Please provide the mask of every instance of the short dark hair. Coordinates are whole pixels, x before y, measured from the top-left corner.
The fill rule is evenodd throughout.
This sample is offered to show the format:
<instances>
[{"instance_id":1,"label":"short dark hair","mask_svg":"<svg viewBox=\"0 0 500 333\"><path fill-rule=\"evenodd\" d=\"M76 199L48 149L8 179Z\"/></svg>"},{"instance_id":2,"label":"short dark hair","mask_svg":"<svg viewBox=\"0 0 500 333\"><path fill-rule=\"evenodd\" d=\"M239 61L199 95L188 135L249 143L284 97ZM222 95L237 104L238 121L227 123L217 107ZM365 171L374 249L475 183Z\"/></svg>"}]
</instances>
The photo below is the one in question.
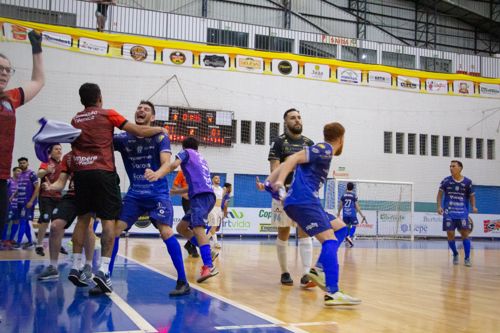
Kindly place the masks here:
<instances>
[{"instance_id":1,"label":"short dark hair","mask_svg":"<svg viewBox=\"0 0 500 333\"><path fill-rule=\"evenodd\" d=\"M339 123L338 122L334 122L332 123L326 124L324 127L324 137L325 141L333 141L343 136L345 132L345 128Z\"/></svg>"},{"instance_id":2,"label":"short dark hair","mask_svg":"<svg viewBox=\"0 0 500 333\"><path fill-rule=\"evenodd\" d=\"M197 139L193 137L188 137L182 141L182 148L185 149L189 149L198 150L199 143Z\"/></svg>"},{"instance_id":3,"label":"short dark hair","mask_svg":"<svg viewBox=\"0 0 500 333\"><path fill-rule=\"evenodd\" d=\"M55 146L61 146L61 147L63 146L59 143L57 143L53 144L50 148L49 153L53 153L52 152Z\"/></svg>"},{"instance_id":4,"label":"short dark hair","mask_svg":"<svg viewBox=\"0 0 500 333\"><path fill-rule=\"evenodd\" d=\"M461 161L457 160L452 160L451 163L455 163L459 165L458 166L462 169L463 169L463 165Z\"/></svg>"},{"instance_id":5,"label":"short dark hair","mask_svg":"<svg viewBox=\"0 0 500 333\"><path fill-rule=\"evenodd\" d=\"M24 157L20 157L17 161L18 161L18 163L22 161L24 161L28 162L28 158Z\"/></svg>"},{"instance_id":6,"label":"short dark hair","mask_svg":"<svg viewBox=\"0 0 500 333\"><path fill-rule=\"evenodd\" d=\"M12 171L16 171L16 169L19 169L20 171L21 168L17 166L16 166L14 167L13 167Z\"/></svg>"},{"instance_id":7,"label":"short dark hair","mask_svg":"<svg viewBox=\"0 0 500 333\"><path fill-rule=\"evenodd\" d=\"M143 100L141 100L139 104L139 105L144 104L150 106L152 110L152 114L154 115L156 114L155 111L155 107L153 103L149 101Z\"/></svg>"},{"instance_id":8,"label":"short dark hair","mask_svg":"<svg viewBox=\"0 0 500 333\"><path fill-rule=\"evenodd\" d=\"M226 183L225 182L224 187L232 187L232 184L230 183Z\"/></svg>"},{"instance_id":9,"label":"short dark hair","mask_svg":"<svg viewBox=\"0 0 500 333\"><path fill-rule=\"evenodd\" d=\"M79 91L80 99L82 104L86 107L96 106L98 102L101 97L101 91L98 85L93 83L85 83L80 87Z\"/></svg>"},{"instance_id":10,"label":"short dark hair","mask_svg":"<svg viewBox=\"0 0 500 333\"><path fill-rule=\"evenodd\" d=\"M294 108L289 108L291 109L286 110L283 116L283 119L286 120L287 115L291 112L298 112L300 115L300 111Z\"/></svg>"},{"instance_id":11,"label":"short dark hair","mask_svg":"<svg viewBox=\"0 0 500 333\"><path fill-rule=\"evenodd\" d=\"M348 182L347 185L347 190L352 191L354 188L354 184L352 182Z\"/></svg>"}]
</instances>

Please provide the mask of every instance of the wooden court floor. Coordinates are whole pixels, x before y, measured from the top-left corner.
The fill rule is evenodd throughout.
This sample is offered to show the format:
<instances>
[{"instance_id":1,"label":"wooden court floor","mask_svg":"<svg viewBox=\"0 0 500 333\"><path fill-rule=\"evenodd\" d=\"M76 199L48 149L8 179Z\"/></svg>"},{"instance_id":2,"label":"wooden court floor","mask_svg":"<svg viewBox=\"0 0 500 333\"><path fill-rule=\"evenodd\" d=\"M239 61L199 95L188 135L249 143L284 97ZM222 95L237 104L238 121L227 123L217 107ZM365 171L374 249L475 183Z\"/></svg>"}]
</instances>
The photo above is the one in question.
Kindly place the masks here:
<instances>
[{"instance_id":1,"label":"wooden court floor","mask_svg":"<svg viewBox=\"0 0 500 333\"><path fill-rule=\"evenodd\" d=\"M460 265L453 266L444 240L422 242L412 247L409 242L386 246L372 241L358 241L358 246L351 249L341 248L339 252L341 288L346 292L363 300L362 306L353 307L323 308L323 292L316 288L312 290L300 290L299 283L301 274L299 253L291 240L289 248L289 266L295 285L291 287L282 286L279 282L280 273L273 241L225 239L216 264L221 274L198 286L241 304L309 332L475 332L479 333L500 332L500 247L497 242L483 243L472 251L473 268L464 267L462 256ZM120 254L172 275L176 275L164 245L158 238L124 238L120 244ZM185 264L189 281L195 281L201 266L201 259L185 258ZM0 257L20 258L36 257L33 251L3 252ZM319 245L315 242L314 255L319 255Z\"/></svg>"}]
</instances>

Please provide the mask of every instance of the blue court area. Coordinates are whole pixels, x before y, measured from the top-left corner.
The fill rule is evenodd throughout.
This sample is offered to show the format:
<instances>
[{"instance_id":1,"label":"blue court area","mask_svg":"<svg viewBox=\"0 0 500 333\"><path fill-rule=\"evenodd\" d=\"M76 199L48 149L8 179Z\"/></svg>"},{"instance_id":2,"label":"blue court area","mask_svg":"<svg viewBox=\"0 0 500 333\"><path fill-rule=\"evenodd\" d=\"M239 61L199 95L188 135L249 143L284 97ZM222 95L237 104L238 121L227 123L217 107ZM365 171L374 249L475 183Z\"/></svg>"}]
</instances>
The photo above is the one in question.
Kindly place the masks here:
<instances>
[{"instance_id":1,"label":"blue court area","mask_svg":"<svg viewBox=\"0 0 500 333\"><path fill-rule=\"evenodd\" d=\"M113 279L115 291L111 297L105 296L93 297L88 295L88 287L76 288L67 279L70 267L68 263L59 266L61 276L58 281L46 282L38 282L36 278L48 261L36 261L26 260L0 261L0 333L35 332L39 333L72 332L236 332L289 332L288 330L203 292L193 289L190 295L178 298L169 298L168 292L175 287L175 281L165 276L132 261L118 257Z\"/></svg>"}]
</instances>

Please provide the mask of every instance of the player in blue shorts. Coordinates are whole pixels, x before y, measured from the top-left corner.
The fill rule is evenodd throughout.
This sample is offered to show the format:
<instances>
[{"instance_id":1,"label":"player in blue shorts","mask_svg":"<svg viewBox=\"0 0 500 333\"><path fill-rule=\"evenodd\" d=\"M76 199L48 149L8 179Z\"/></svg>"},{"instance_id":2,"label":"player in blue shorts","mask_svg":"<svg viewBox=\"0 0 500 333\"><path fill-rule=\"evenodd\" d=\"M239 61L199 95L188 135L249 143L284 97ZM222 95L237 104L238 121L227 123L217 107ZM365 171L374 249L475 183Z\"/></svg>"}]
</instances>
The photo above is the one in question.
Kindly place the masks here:
<instances>
[{"instance_id":1,"label":"player in blue shorts","mask_svg":"<svg viewBox=\"0 0 500 333\"><path fill-rule=\"evenodd\" d=\"M343 213L342 218L344 222L348 228L348 234L346 238L347 243L352 247L354 246L353 239L358 223L357 216L358 212L364 220L365 218L361 211L357 196L354 191L354 185L352 182L348 182L346 186L347 190L342 196L339 203L338 216L340 216L341 209Z\"/></svg>"},{"instance_id":2,"label":"player in blue shorts","mask_svg":"<svg viewBox=\"0 0 500 333\"><path fill-rule=\"evenodd\" d=\"M345 235L346 229L345 224L323 209L319 196L319 190L326 180L332 157L340 155L343 147L345 128L339 123L330 123L324 126L324 138L325 142L306 147L301 151L292 155L276 169L270 175L267 182L272 187L273 197L278 193L280 197L286 196L284 203L284 208L287 215L299 224L302 229L311 237L315 236L322 245L322 249L316 267L312 269L309 275L326 293L324 300L325 306L344 305L358 305L361 301L340 291L338 286L339 276L339 267L337 255L338 248L341 241L334 232L334 230ZM287 175L295 169L294 179L290 188L285 195L284 183ZM324 280L318 276L324 271Z\"/></svg>"},{"instance_id":3,"label":"player in blue shorts","mask_svg":"<svg viewBox=\"0 0 500 333\"><path fill-rule=\"evenodd\" d=\"M190 240L192 244L199 247L203 263L201 270L201 275L197 280L198 284L220 273L213 264L209 240L205 232L205 226L208 221L208 215L216 203L216 198L213 190L209 167L206 161L198 151L198 141L192 137L188 137L182 141L182 149L176 156L176 160L170 164L169 173L180 166L186 179L188 185L187 189L176 190L176 194L181 194L187 191L190 202L190 208L177 227L177 229L182 235Z\"/></svg>"},{"instance_id":4,"label":"player in blue shorts","mask_svg":"<svg viewBox=\"0 0 500 333\"><path fill-rule=\"evenodd\" d=\"M113 136L114 149L121 153L127 174L130 181L130 186L126 195L123 200L123 204L119 219L115 227L115 244L109 269L111 272L118 249L119 236L124 230L130 227L144 214L148 214L158 229L161 237L166 246L178 275L176 288L170 292L170 296L179 296L189 294L190 288L185 273L181 249L172 229L173 221L173 209L168 190L169 186L165 176L168 172L171 155L170 141L168 135L158 134L149 138L141 138L125 132ZM155 107L150 101L141 101L135 113L135 124L140 125L150 126L155 117ZM103 292L112 292L111 279L107 276L104 282L94 279L98 286L91 291L92 294L99 294L99 289Z\"/></svg>"},{"instance_id":5,"label":"player in blue shorts","mask_svg":"<svg viewBox=\"0 0 500 333\"><path fill-rule=\"evenodd\" d=\"M477 213L476 202L472 181L468 178L461 175L463 168L463 164L457 160L451 160L450 167L451 176L446 177L441 183L437 196L437 210L438 214L443 215L443 231L447 232L448 245L453 254L453 264L458 266L459 260L459 256L455 242L455 229L458 229L461 235L463 243L465 256L465 266L472 266L470 256L471 242L469 238L470 231L469 210L469 201L472 208L472 213Z\"/></svg>"}]
</instances>

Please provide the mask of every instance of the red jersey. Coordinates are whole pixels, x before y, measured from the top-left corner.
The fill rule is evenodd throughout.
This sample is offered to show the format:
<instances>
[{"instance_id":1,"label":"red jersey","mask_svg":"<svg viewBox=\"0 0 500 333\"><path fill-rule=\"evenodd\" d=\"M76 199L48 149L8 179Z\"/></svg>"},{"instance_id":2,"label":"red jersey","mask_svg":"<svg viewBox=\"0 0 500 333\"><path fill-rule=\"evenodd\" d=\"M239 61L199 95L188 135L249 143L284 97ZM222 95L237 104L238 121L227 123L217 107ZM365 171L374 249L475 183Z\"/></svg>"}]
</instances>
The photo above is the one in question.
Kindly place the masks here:
<instances>
[{"instance_id":1,"label":"red jersey","mask_svg":"<svg viewBox=\"0 0 500 333\"><path fill-rule=\"evenodd\" d=\"M47 173L47 175L41 179L42 183L47 182L51 184L57 181L61 172L61 163L51 158L48 163L41 163L39 169L48 170L49 166L53 167L54 171L53 173ZM42 186L40 189L40 196L43 197L55 198L56 199L61 198L61 191L45 191Z\"/></svg>"},{"instance_id":2,"label":"red jersey","mask_svg":"<svg viewBox=\"0 0 500 333\"><path fill-rule=\"evenodd\" d=\"M0 175L0 179L10 179L10 172L12 161L12 156L14 144L15 134L16 118L15 113L17 108L24 104L24 92L22 88L18 88L6 91L5 90L6 97L0 101Z\"/></svg>"},{"instance_id":3,"label":"red jersey","mask_svg":"<svg viewBox=\"0 0 500 333\"><path fill-rule=\"evenodd\" d=\"M66 195L75 195L74 185L73 178L73 174L74 170L73 165L73 158L72 160L73 155L71 151L63 156L62 160L60 163L60 172L68 174L69 178L69 182L68 189Z\"/></svg>"},{"instance_id":4,"label":"red jersey","mask_svg":"<svg viewBox=\"0 0 500 333\"><path fill-rule=\"evenodd\" d=\"M121 128L128 122L125 118L113 109L104 109L97 107L89 107L78 113L71 121L72 126L82 130L80 136L72 143L72 147L74 166L74 171L95 170L115 171L113 143L113 137L114 127Z\"/></svg>"}]
</instances>

